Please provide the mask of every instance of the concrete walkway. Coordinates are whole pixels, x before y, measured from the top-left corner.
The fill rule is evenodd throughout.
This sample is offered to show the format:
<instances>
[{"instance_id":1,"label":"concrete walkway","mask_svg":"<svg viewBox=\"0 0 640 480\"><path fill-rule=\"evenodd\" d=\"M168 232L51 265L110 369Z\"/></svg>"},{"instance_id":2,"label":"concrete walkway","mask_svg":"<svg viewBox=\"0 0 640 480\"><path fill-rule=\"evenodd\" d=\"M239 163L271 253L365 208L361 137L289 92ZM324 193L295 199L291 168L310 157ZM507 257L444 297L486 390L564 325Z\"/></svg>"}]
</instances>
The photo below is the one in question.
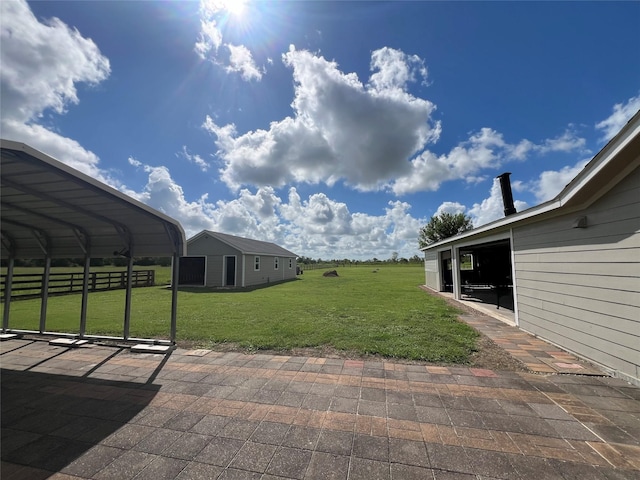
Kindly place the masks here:
<instances>
[{"instance_id":1,"label":"concrete walkway","mask_svg":"<svg viewBox=\"0 0 640 480\"><path fill-rule=\"evenodd\" d=\"M604 376L605 372L596 366L577 357L545 341L525 332L514 326L510 326L496 319L486 315L461 315L459 318L488 337L512 356L522 362L531 372L538 373L593 375Z\"/></svg>"},{"instance_id":2,"label":"concrete walkway","mask_svg":"<svg viewBox=\"0 0 640 480\"><path fill-rule=\"evenodd\" d=\"M513 310L503 309L496 309L495 305L485 303L454 299L452 294L444 292L436 292L423 285L421 289L430 295L442 298L450 304L469 313L458 318L482 333L507 352L513 357L521 361L527 369L534 373L544 373L591 375L606 375L602 369L520 329L515 326Z\"/></svg>"},{"instance_id":3,"label":"concrete walkway","mask_svg":"<svg viewBox=\"0 0 640 480\"><path fill-rule=\"evenodd\" d=\"M480 479L640 479L640 390L622 381L603 376L545 375L389 362L176 350L170 355L132 354L126 349L94 345L73 349L49 346L45 341L9 340L1 344L2 390L2 479L188 479Z\"/></svg>"}]
</instances>

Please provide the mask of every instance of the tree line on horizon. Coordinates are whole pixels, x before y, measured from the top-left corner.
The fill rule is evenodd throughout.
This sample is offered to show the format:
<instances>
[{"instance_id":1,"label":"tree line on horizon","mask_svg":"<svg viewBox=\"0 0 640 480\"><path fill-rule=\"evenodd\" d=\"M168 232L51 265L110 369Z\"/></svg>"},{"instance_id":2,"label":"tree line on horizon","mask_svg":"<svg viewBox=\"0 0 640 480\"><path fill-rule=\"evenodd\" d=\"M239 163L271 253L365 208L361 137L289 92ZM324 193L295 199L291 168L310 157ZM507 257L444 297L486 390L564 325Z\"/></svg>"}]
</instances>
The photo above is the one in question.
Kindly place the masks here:
<instances>
[{"instance_id":1,"label":"tree line on horizon","mask_svg":"<svg viewBox=\"0 0 640 480\"><path fill-rule=\"evenodd\" d=\"M420 229L418 237L419 248L421 248L472 229L473 225L471 218L463 213L452 214L447 212L432 216L428 223ZM358 260L345 258L341 259L325 259L319 258L315 259L305 256L298 257L297 263L304 265L328 264L337 265L362 265L383 263L398 264L411 264L422 263L423 259L417 254L409 258L399 257L398 252L393 252L390 258L382 260L375 257L365 260ZM136 266L170 266L172 262L171 257L136 257L132 263ZM127 266L129 260L124 257L116 257L112 258L92 258L89 266L98 267L110 266L119 267ZM51 259L51 267L74 267L84 265L84 260L80 258L73 258L59 259ZM14 266L19 267L44 267L45 259L15 259ZM7 259L2 259L0 266L7 268Z\"/></svg>"}]
</instances>

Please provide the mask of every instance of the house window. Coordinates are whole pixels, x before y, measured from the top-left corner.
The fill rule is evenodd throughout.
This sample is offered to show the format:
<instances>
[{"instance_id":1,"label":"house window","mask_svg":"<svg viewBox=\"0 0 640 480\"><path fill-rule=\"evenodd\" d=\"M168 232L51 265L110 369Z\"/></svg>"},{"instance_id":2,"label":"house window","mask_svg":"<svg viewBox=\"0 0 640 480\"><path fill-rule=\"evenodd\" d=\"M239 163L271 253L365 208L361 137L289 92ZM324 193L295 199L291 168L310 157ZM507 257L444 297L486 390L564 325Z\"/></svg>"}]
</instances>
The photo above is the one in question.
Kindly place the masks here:
<instances>
[{"instance_id":1,"label":"house window","mask_svg":"<svg viewBox=\"0 0 640 480\"><path fill-rule=\"evenodd\" d=\"M289 259L289 269L292 269L293 263L292 259L290 257Z\"/></svg>"},{"instance_id":2,"label":"house window","mask_svg":"<svg viewBox=\"0 0 640 480\"><path fill-rule=\"evenodd\" d=\"M259 271L260 269L260 258L259 256L255 256L254 259L254 271Z\"/></svg>"},{"instance_id":3,"label":"house window","mask_svg":"<svg viewBox=\"0 0 640 480\"><path fill-rule=\"evenodd\" d=\"M275 257L274 260L274 269L277 270L279 269L279 257Z\"/></svg>"}]
</instances>

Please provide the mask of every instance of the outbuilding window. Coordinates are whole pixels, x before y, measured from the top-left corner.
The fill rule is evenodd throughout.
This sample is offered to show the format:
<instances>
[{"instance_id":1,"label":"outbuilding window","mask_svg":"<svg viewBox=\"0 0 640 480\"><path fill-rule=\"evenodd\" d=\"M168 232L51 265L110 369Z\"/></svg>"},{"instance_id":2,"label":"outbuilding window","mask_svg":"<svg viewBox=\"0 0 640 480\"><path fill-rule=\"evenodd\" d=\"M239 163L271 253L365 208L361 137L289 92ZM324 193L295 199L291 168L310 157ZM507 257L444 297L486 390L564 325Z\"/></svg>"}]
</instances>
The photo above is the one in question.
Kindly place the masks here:
<instances>
[{"instance_id":1,"label":"outbuilding window","mask_svg":"<svg viewBox=\"0 0 640 480\"><path fill-rule=\"evenodd\" d=\"M277 270L279 269L279 257L275 257L274 260L274 269Z\"/></svg>"},{"instance_id":2,"label":"outbuilding window","mask_svg":"<svg viewBox=\"0 0 640 480\"><path fill-rule=\"evenodd\" d=\"M289 259L289 269L292 269L293 263L292 259L290 257Z\"/></svg>"},{"instance_id":3,"label":"outbuilding window","mask_svg":"<svg viewBox=\"0 0 640 480\"><path fill-rule=\"evenodd\" d=\"M254 271L259 271L260 269L260 258L259 256L255 256L254 259Z\"/></svg>"}]
</instances>

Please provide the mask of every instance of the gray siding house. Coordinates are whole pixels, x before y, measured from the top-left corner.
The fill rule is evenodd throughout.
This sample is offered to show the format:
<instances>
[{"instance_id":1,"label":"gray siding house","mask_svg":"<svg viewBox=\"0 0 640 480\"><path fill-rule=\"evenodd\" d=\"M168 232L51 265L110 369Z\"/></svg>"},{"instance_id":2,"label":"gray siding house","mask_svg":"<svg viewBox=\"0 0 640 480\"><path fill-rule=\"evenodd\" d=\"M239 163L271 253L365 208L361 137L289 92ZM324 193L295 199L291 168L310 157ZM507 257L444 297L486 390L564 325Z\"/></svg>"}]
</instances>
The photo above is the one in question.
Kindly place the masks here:
<instances>
[{"instance_id":1,"label":"gray siding house","mask_svg":"<svg viewBox=\"0 0 640 480\"><path fill-rule=\"evenodd\" d=\"M204 230L187 241L187 257L182 257L180 272L180 285L193 285L213 287L249 287L292 279L296 278L297 266L297 255L273 243L255 240L221 233Z\"/></svg>"},{"instance_id":2,"label":"gray siding house","mask_svg":"<svg viewBox=\"0 0 640 480\"><path fill-rule=\"evenodd\" d=\"M600 365L613 374L640 385L640 111L627 124L553 200L424 248L426 286L436 291L450 291L460 301L469 290L487 288L499 293L494 297L486 297L487 301L512 310L515 326Z\"/></svg>"}]
</instances>

